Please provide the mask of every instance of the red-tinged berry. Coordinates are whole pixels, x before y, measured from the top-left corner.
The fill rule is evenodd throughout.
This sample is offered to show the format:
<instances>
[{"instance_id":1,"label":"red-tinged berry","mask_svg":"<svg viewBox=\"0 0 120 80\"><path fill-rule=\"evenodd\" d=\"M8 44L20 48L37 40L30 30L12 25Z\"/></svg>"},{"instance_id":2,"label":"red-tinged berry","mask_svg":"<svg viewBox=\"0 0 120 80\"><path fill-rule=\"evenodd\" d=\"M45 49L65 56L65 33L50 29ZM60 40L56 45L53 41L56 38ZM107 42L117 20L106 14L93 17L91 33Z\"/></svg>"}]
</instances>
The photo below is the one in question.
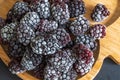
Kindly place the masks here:
<instances>
[{"instance_id":1,"label":"red-tinged berry","mask_svg":"<svg viewBox=\"0 0 120 80\"><path fill-rule=\"evenodd\" d=\"M16 74L22 73L26 71L26 69L20 64L21 60L21 57L16 58L12 59L10 63L8 64L9 70L11 73Z\"/></svg>"},{"instance_id":2,"label":"red-tinged berry","mask_svg":"<svg viewBox=\"0 0 120 80\"><path fill-rule=\"evenodd\" d=\"M74 20L71 24L69 28L71 31L75 36L78 36L85 33L89 28L89 21L82 15L80 15L80 16L75 19L77 20Z\"/></svg>"},{"instance_id":3,"label":"red-tinged berry","mask_svg":"<svg viewBox=\"0 0 120 80\"><path fill-rule=\"evenodd\" d=\"M75 63L74 62L74 67L77 73L81 75L83 75L90 71L94 62L93 52L88 48L84 45L82 44L76 44L73 48L74 54L75 52L77 56L76 59L77 59Z\"/></svg>"},{"instance_id":4,"label":"red-tinged berry","mask_svg":"<svg viewBox=\"0 0 120 80\"><path fill-rule=\"evenodd\" d=\"M25 25L23 25L21 24L17 29L17 36L18 40L21 44L25 45L25 46L30 44L31 40L35 38L35 33L33 29L32 28Z\"/></svg>"},{"instance_id":5,"label":"red-tinged berry","mask_svg":"<svg viewBox=\"0 0 120 80\"><path fill-rule=\"evenodd\" d=\"M106 26L101 24L95 24L97 25L93 25L90 30L90 34L94 39L98 39L103 38L106 36Z\"/></svg>"},{"instance_id":6,"label":"red-tinged berry","mask_svg":"<svg viewBox=\"0 0 120 80\"><path fill-rule=\"evenodd\" d=\"M83 15L86 11L84 1L82 0L72 0L67 4L69 4L70 16L70 17L74 18L72 17L78 17L79 15Z\"/></svg>"},{"instance_id":7,"label":"red-tinged berry","mask_svg":"<svg viewBox=\"0 0 120 80\"><path fill-rule=\"evenodd\" d=\"M83 44L91 50L93 51L96 50L97 46L98 46L96 40L95 42L94 38L89 35L79 35L81 36L77 36L75 40L75 43L79 43Z\"/></svg>"},{"instance_id":8,"label":"red-tinged berry","mask_svg":"<svg viewBox=\"0 0 120 80\"><path fill-rule=\"evenodd\" d=\"M38 24L40 21L39 15L35 12L28 12L20 21L20 25L24 25L28 27L31 27L32 29L36 29Z\"/></svg>"},{"instance_id":9,"label":"red-tinged berry","mask_svg":"<svg viewBox=\"0 0 120 80\"><path fill-rule=\"evenodd\" d=\"M71 40L70 34L68 33L67 32L64 28L60 28L58 29L54 32L54 36L55 34L57 41L58 39L58 43L61 47L65 47Z\"/></svg>"},{"instance_id":10,"label":"red-tinged berry","mask_svg":"<svg viewBox=\"0 0 120 80\"><path fill-rule=\"evenodd\" d=\"M31 48L27 48L21 61L21 65L27 70L31 70L37 67L42 61L42 55L39 55L33 52Z\"/></svg>"},{"instance_id":11,"label":"red-tinged berry","mask_svg":"<svg viewBox=\"0 0 120 80\"><path fill-rule=\"evenodd\" d=\"M57 0L51 5L51 12L54 20L58 22L60 24L65 24L67 21L68 23L68 21L70 17L68 6L68 5L61 1Z\"/></svg>"},{"instance_id":12,"label":"red-tinged berry","mask_svg":"<svg viewBox=\"0 0 120 80\"><path fill-rule=\"evenodd\" d=\"M91 15L92 20L97 21L95 22L100 22L107 18L110 14L110 12L105 5L101 4L97 4L94 9Z\"/></svg>"}]
</instances>

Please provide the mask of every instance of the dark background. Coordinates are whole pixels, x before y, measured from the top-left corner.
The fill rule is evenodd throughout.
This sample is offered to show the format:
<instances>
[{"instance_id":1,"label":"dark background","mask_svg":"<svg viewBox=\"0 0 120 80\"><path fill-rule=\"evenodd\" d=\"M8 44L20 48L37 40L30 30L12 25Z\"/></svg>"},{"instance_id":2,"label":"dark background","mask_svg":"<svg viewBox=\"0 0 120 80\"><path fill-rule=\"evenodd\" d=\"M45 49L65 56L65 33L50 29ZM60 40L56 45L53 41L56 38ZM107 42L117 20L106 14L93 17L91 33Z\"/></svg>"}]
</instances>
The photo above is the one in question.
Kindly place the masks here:
<instances>
[{"instance_id":1,"label":"dark background","mask_svg":"<svg viewBox=\"0 0 120 80\"><path fill-rule=\"evenodd\" d=\"M120 65L115 64L111 59L108 58L104 60L104 64L103 64L102 68L98 74L95 78L94 80L120 80ZM17 76L10 73L4 63L0 60L0 80L21 80L21 79L17 77Z\"/></svg>"}]
</instances>

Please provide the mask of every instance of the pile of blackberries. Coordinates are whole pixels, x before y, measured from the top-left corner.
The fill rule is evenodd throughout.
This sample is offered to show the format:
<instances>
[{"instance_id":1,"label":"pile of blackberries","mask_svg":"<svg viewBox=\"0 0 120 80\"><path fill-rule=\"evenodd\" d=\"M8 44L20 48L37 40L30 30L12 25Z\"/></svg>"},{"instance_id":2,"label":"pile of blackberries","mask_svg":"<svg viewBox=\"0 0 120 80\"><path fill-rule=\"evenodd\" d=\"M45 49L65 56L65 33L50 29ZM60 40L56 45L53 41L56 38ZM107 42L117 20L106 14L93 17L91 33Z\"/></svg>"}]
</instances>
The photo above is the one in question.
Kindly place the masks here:
<instances>
[{"instance_id":1,"label":"pile of blackberries","mask_svg":"<svg viewBox=\"0 0 120 80\"><path fill-rule=\"evenodd\" d=\"M45 0L24 0L22 1L17 1L9 11L7 15L7 18L5 19L0 18L0 42L2 45L6 45L8 46L8 50L7 55L11 58L11 62L9 64L9 70L14 74L23 73L23 72L32 70L33 73L35 77L40 78L44 80L76 80L77 76L79 75L83 75L90 71L94 63L94 60L93 51L95 51L98 45L96 41L97 40L104 37L106 34L106 26L101 24L96 24L91 27L90 28L90 23L87 18L83 17L86 12L85 4L83 0L49 0L51 1ZM108 17L110 13L107 8L103 5L101 4L97 4L91 15L91 17L93 20L98 22L103 20L107 17ZM76 18L73 20L69 19L71 18Z\"/></svg>"}]
</instances>

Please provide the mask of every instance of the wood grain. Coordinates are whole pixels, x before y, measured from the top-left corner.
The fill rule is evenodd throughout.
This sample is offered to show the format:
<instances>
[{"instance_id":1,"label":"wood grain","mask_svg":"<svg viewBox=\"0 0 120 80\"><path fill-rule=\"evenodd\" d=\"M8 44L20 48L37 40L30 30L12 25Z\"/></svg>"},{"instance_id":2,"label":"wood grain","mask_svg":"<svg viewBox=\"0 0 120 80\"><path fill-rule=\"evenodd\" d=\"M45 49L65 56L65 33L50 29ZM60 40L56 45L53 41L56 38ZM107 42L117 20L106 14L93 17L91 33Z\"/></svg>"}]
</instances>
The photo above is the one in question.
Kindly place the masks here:
<instances>
[{"instance_id":1,"label":"wood grain","mask_svg":"<svg viewBox=\"0 0 120 80\"><path fill-rule=\"evenodd\" d=\"M100 23L105 24L108 26L107 29L107 35L104 39L100 40L100 48L98 57L93 67L89 73L88 73L84 76L78 79L79 80L92 80L97 74L101 68L102 65L105 58L108 57L109 57L118 64L120 64L120 37L119 33L120 35L120 17L119 19L120 13L119 15L120 9L120 0L84 0L86 4L87 11L85 16L90 20L91 24L96 24L96 23L92 21L89 15L91 14L91 12L96 4L99 3L105 4L110 11L111 13L110 17L103 22ZM17 0L0 0L0 16L4 18L6 18L6 15L8 11ZM0 45L0 57L7 66L10 61L9 57L6 54L2 47ZM26 73L18 74L18 76L24 80L39 80L37 79L25 72Z\"/></svg>"}]
</instances>

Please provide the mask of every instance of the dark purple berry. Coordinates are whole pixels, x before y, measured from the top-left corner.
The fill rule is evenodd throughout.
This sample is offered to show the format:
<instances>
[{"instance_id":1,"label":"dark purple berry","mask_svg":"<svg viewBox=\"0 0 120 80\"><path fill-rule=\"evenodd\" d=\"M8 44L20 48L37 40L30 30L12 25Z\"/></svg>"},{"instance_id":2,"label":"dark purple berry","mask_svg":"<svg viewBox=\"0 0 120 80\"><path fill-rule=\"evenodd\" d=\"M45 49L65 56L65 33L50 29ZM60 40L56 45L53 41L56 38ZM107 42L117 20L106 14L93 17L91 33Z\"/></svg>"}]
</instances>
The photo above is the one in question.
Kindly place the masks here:
<instances>
[{"instance_id":1,"label":"dark purple berry","mask_svg":"<svg viewBox=\"0 0 120 80\"><path fill-rule=\"evenodd\" d=\"M93 25L90 29L90 35L95 39L105 38L103 37L106 36L106 26L101 24L97 24Z\"/></svg>"},{"instance_id":2,"label":"dark purple berry","mask_svg":"<svg viewBox=\"0 0 120 80\"><path fill-rule=\"evenodd\" d=\"M80 16L75 19L77 20L74 20L71 24L69 28L71 31L75 36L78 36L85 33L89 28L89 21L82 15L80 15Z\"/></svg>"},{"instance_id":3,"label":"dark purple berry","mask_svg":"<svg viewBox=\"0 0 120 80\"><path fill-rule=\"evenodd\" d=\"M92 20L97 21L95 22L100 22L107 18L110 14L110 12L106 7L105 5L101 4L97 4L94 9L91 15Z\"/></svg>"}]
</instances>

